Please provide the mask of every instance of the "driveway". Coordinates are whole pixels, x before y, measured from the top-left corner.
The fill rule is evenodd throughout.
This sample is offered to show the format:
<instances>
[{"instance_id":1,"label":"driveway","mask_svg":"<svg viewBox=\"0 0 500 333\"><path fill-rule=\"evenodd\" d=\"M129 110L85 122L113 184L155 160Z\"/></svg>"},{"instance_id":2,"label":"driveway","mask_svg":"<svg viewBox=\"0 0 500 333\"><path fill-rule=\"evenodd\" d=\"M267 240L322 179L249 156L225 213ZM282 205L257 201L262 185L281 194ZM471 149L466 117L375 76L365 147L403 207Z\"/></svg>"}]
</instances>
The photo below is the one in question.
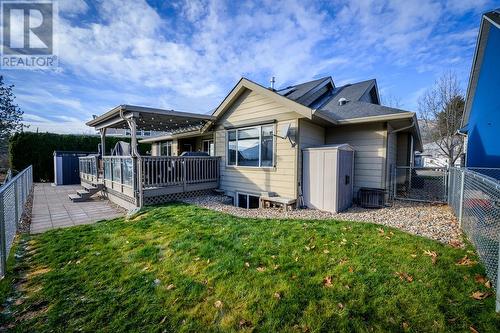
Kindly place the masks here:
<instances>
[{"instance_id":1,"label":"driveway","mask_svg":"<svg viewBox=\"0 0 500 333\"><path fill-rule=\"evenodd\" d=\"M36 183L34 189L34 194L32 214L30 231L33 233L40 233L52 229L93 223L101 220L117 218L122 216L126 213L121 209L107 200L103 199L96 195L90 200L86 202L80 202L74 203L68 198L68 194L74 193L78 190L83 189L78 185L53 186L47 183Z\"/></svg>"}]
</instances>

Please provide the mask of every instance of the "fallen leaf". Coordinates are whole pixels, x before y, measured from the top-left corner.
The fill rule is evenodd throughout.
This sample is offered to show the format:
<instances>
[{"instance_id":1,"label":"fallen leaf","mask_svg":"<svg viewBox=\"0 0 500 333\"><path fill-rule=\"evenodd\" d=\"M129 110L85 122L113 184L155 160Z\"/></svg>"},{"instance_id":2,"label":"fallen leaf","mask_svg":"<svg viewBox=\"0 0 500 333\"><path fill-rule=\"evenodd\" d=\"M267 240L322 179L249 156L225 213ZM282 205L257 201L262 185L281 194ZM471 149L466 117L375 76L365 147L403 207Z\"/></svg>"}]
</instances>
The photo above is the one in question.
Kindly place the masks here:
<instances>
[{"instance_id":1,"label":"fallen leaf","mask_svg":"<svg viewBox=\"0 0 500 333\"><path fill-rule=\"evenodd\" d=\"M322 253L326 254L330 253L330 251L326 249L322 251L324 252Z\"/></svg>"},{"instance_id":2,"label":"fallen leaf","mask_svg":"<svg viewBox=\"0 0 500 333\"><path fill-rule=\"evenodd\" d=\"M207 259L207 264L211 263L210 262L210 259Z\"/></svg>"},{"instance_id":3,"label":"fallen leaf","mask_svg":"<svg viewBox=\"0 0 500 333\"><path fill-rule=\"evenodd\" d=\"M476 276L475 274L475 281L478 283L483 284L487 282L488 281L487 278L481 275L477 274Z\"/></svg>"},{"instance_id":4,"label":"fallen leaf","mask_svg":"<svg viewBox=\"0 0 500 333\"><path fill-rule=\"evenodd\" d=\"M402 324L402 328L405 330L407 330L409 327L409 323L407 322L403 322Z\"/></svg>"},{"instance_id":5,"label":"fallen leaf","mask_svg":"<svg viewBox=\"0 0 500 333\"><path fill-rule=\"evenodd\" d=\"M247 262L246 261L244 265L246 265L244 266L248 268L249 266L250 268L250 264Z\"/></svg>"},{"instance_id":6,"label":"fallen leaf","mask_svg":"<svg viewBox=\"0 0 500 333\"><path fill-rule=\"evenodd\" d=\"M160 323L161 324L162 324L166 321L167 317L166 315L165 318L164 316Z\"/></svg>"},{"instance_id":7,"label":"fallen leaf","mask_svg":"<svg viewBox=\"0 0 500 333\"><path fill-rule=\"evenodd\" d=\"M471 260L467 255L457 261L456 265L467 266L472 266L476 264L478 262Z\"/></svg>"},{"instance_id":8,"label":"fallen leaf","mask_svg":"<svg viewBox=\"0 0 500 333\"><path fill-rule=\"evenodd\" d=\"M418 256L416 254L412 254L410 255L412 258L416 258Z\"/></svg>"},{"instance_id":9,"label":"fallen leaf","mask_svg":"<svg viewBox=\"0 0 500 333\"><path fill-rule=\"evenodd\" d=\"M490 289L491 287L491 281L487 280L489 281L487 281L484 283L485 287Z\"/></svg>"},{"instance_id":10,"label":"fallen leaf","mask_svg":"<svg viewBox=\"0 0 500 333\"><path fill-rule=\"evenodd\" d=\"M343 308L344 310L344 305L342 303L338 303L338 308L342 310Z\"/></svg>"},{"instance_id":11,"label":"fallen leaf","mask_svg":"<svg viewBox=\"0 0 500 333\"><path fill-rule=\"evenodd\" d=\"M175 288L175 285L173 284L169 284L166 289L169 290L171 290Z\"/></svg>"},{"instance_id":12,"label":"fallen leaf","mask_svg":"<svg viewBox=\"0 0 500 333\"><path fill-rule=\"evenodd\" d=\"M279 269L280 265L275 265L274 267L274 271L275 270Z\"/></svg>"},{"instance_id":13,"label":"fallen leaf","mask_svg":"<svg viewBox=\"0 0 500 333\"><path fill-rule=\"evenodd\" d=\"M195 259L194 257L194 261L199 261L200 259L200 257L196 257Z\"/></svg>"},{"instance_id":14,"label":"fallen leaf","mask_svg":"<svg viewBox=\"0 0 500 333\"><path fill-rule=\"evenodd\" d=\"M309 251L312 249L308 246L305 246L305 248L308 252Z\"/></svg>"},{"instance_id":15,"label":"fallen leaf","mask_svg":"<svg viewBox=\"0 0 500 333\"><path fill-rule=\"evenodd\" d=\"M477 300L482 300L490 296L491 294L490 292L486 292L476 291L470 296L473 298Z\"/></svg>"},{"instance_id":16,"label":"fallen leaf","mask_svg":"<svg viewBox=\"0 0 500 333\"><path fill-rule=\"evenodd\" d=\"M343 258L339 261L339 265L342 265L348 262L348 259L347 258Z\"/></svg>"},{"instance_id":17,"label":"fallen leaf","mask_svg":"<svg viewBox=\"0 0 500 333\"><path fill-rule=\"evenodd\" d=\"M354 270L352 266L349 266L348 270L351 274L352 272L353 274Z\"/></svg>"},{"instance_id":18,"label":"fallen leaf","mask_svg":"<svg viewBox=\"0 0 500 333\"><path fill-rule=\"evenodd\" d=\"M405 272L395 272L395 275L398 276L401 281L406 281L410 283L413 282L413 277L407 273Z\"/></svg>"},{"instance_id":19,"label":"fallen leaf","mask_svg":"<svg viewBox=\"0 0 500 333\"><path fill-rule=\"evenodd\" d=\"M282 296L279 292L275 292L274 294L274 298L279 299L281 299Z\"/></svg>"},{"instance_id":20,"label":"fallen leaf","mask_svg":"<svg viewBox=\"0 0 500 333\"><path fill-rule=\"evenodd\" d=\"M433 264L435 264L437 260L437 256L438 256L436 252L434 251L433 251L428 250L424 251L424 254L431 257L432 263Z\"/></svg>"},{"instance_id":21,"label":"fallen leaf","mask_svg":"<svg viewBox=\"0 0 500 333\"><path fill-rule=\"evenodd\" d=\"M324 287L325 287L329 288L333 286L332 283L332 278L331 276L327 276L323 279L323 283Z\"/></svg>"},{"instance_id":22,"label":"fallen leaf","mask_svg":"<svg viewBox=\"0 0 500 333\"><path fill-rule=\"evenodd\" d=\"M385 231L381 228L377 228L378 231L380 235L384 235L385 233Z\"/></svg>"},{"instance_id":23,"label":"fallen leaf","mask_svg":"<svg viewBox=\"0 0 500 333\"><path fill-rule=\"evenodd\" d=\"M217 300L214 304L214 305L216 308L220 308L224 305L223 304L220 300Z\"/></svg>"},{"instance_id":24,"label":"fallen leaf","mask_svg":"<svg viewBox=\"0 0 500 333\"><path fill-rule=\"evenodd\" d=\"M239 323L239 327L240 329L244 328L248 328L252 327L252 323L251 322L244 319L241 319Z\"/></svg>"},{"instance_id":25,"label":"fallen leaf","mask_svg":"<svg viewBox=\"0 0 500 333\"><path fill-rule=\"evenodd\" d=\"M255 269L259 272L263 272L267 269L264 267L260 266Z\"/></svg>"},{"instance_id":26,"label":"fallen leaf","mask_svg":"<svg viewBox=\"0 0 500 333\"><path fill-rule=\"evenodd\" d=\"M469 327L469 328L472 333L480 333L472 326Z\"/></svg>"}]
</instances>

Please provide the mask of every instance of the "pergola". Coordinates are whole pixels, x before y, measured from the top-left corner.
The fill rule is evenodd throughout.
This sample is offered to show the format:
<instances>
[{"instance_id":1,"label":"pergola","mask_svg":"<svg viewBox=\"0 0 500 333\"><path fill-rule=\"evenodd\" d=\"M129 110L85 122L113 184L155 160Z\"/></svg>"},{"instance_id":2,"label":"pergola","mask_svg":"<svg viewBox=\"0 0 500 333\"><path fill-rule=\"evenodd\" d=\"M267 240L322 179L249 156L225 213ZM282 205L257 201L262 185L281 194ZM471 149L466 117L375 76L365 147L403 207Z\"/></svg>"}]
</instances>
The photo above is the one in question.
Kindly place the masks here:
<instances>
[{"instance_id":1,"label":"pergola","mask_svg":"<svg viewBox=\"0 0 500 333\"><path fill-rule=\"evenodd\" d=\"M215 120L215 117L210 115L176 111L128 105L120 105L86 123L87 125L100 131L101 137L101 148L104 156L105 150L105 137L107 128L120 129L130 129L131 133L131 140L132 156L135 157L139 156L137 145L136 130L162 131L174 134L180 132L199 130L209 122Z\"/></svg>"}]
</instances>

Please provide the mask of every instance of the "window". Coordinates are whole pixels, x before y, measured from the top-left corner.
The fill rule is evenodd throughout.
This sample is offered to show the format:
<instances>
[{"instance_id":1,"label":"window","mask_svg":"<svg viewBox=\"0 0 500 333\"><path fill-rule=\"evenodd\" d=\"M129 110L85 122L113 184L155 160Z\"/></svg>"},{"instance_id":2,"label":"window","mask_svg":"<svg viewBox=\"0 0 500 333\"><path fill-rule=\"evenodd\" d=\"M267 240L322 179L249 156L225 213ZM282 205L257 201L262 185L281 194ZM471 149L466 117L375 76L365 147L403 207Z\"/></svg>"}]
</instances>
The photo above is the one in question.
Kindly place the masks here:
<instances>
[{"instance_id":1,"label":"window","mask_svg":"<svg viewBox=\"0 0 500 333\"><path fill-rule=\"evenodd\" d=\"M161 156L172 156L172 141L161 142L161 153L160 151Z\"/></svg>"},{"instance_id":2,"label":"window","mask_svg":"<svg viewBox=\"0 0 500 333\"><path fill-rule=\"evenodd\" d=\"M260 198L257 196L244 193L237 193L237 206L241 208L252 209L254 209L259 208L259 204Z\"/></svg>"},{"instance_id":3,"label":"window","mask_svg":"<svg viewBox=\"0 0 500 333\"><path fill-rule=\"evenodd\" d=\"M263 125L265 126L260 126L237 129L227 131L227 164L235 166L264 167L271 167L275 164L273 163L274 153L274 125Z\"/></svg>"},{"instance_id":4,"label":"window","mask_svg":"<svg viewBox=\"0 0 500 333\"><path fill-rule=\"evenodd\" d=\"M203 152L205 152L209 153L210 156L214 156L214 141L212 140L204 140L203 143Z\"/></svg>"}]
</instances>

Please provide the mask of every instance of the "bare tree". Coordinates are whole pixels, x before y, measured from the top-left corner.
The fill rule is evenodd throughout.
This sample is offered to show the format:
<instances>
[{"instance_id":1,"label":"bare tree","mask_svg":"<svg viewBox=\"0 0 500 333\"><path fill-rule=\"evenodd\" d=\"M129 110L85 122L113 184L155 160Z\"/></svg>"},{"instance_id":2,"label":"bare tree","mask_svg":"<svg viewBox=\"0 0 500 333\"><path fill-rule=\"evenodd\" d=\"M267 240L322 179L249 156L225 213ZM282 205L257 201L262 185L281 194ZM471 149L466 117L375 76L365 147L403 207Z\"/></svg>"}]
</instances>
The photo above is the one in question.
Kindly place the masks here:
<instances>
[{"instance_id":1,"label":"bare tree","mask_svg":"<svg viewBox=\"0 0 500 333\"><path fill-rule=\"evenodd\" d=\"M382 95L381 98L381 104L389 107L401 109L403 106L402 102L400 97L393 95Z\"/></svg>"},{"instance_id":2,"label":"bare tree","mask_svg":"<svg viewBox=\"0 0 500 333\"><path fill-rule=\"evenodd\" d=\"M448 159L448 163L451 167L460 156L463 150L464 140L457 132L460 127L465 103L463 92L460 88L456 74L451 71L442 75L431 88L426 91L419 99L418 103L421 117L428 132L428 137L429 141L434 142Z\"/></svg>"}]
</instances>

